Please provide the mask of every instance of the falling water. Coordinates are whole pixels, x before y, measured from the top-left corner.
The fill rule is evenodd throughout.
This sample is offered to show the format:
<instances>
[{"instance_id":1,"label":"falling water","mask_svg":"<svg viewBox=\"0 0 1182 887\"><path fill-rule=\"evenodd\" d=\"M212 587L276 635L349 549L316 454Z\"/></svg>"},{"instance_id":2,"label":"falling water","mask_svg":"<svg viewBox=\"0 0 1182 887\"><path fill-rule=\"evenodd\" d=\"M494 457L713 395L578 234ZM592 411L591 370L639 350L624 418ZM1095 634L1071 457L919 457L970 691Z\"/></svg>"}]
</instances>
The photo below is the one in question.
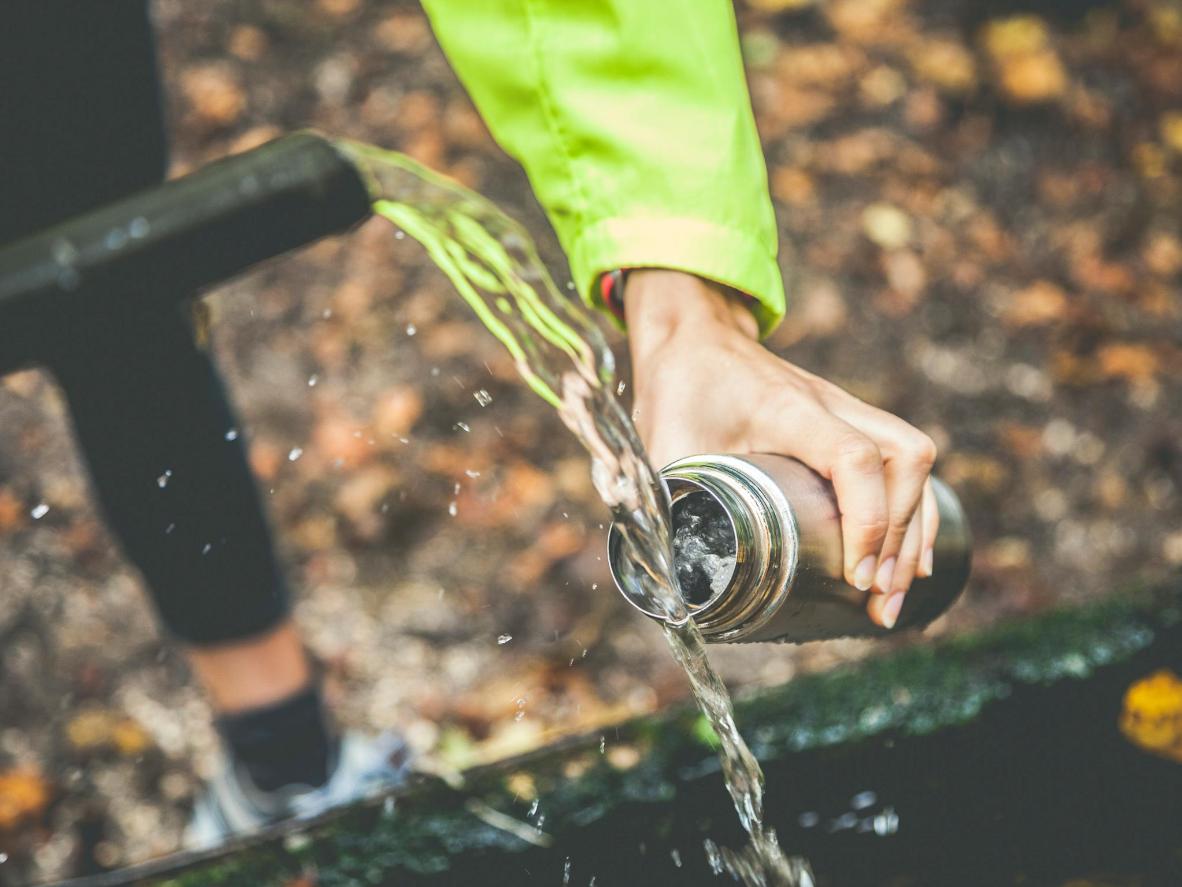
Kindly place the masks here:
<instances>
[{"instance_id":1,"label":"falling water","mask_svg":"<svg viewBox=\"0 0 1182 887\"><path fill-rule=\"evenodd\" d=\"M718 739L723 776L741 822L752 840L742 851L708 847L712 863L750 885L812 885L807 863L785 857L772 830L763 825L763 778L760 766L737 730L729 693L707 659L704 642L677 588L673 570L668 496L649 464L635 428L615 397L614 359L594 320L580 304L560 294L538 257L533 242L522 227L481 196L434 173L400 154L344 141L337 146L352 158L368 181L375 211L421 244L487 328L507 347L521 376L536 393L553 406L590 454L593 482L620 529L624 551L652 610L666 616L665 634L675 658L685 669L695 697Z\"/></svg>"}]
</instances>

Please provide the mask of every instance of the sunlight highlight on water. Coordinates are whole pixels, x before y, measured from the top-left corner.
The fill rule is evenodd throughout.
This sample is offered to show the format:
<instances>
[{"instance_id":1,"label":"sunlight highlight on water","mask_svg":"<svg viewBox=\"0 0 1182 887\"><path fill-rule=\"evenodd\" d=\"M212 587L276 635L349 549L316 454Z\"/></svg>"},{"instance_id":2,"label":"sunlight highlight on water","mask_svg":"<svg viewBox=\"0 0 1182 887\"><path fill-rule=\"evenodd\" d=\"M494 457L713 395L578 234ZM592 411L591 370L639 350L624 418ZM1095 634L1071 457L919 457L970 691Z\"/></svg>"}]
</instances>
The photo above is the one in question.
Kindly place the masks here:
<instances>
[{"instance_id":1,"label":"sunlight highlight on water","mask_svg":"<svg viewBox=\"0 0 1182 887\"><path fill-rule=\"evenodd\" d=\"M368 181L376 212L420 243L483 323L508 350L527 385L554 407L591 456L592 481L620 529L622 546L653 611L667 615L666 635L674 657L685 669L697 702L717 737L724 779L742 823L752 840L742 851L717 850L720 865L748 885L812 885L807 862L785 858L773 831L763 825L763 774L736 727L729 693L707 659L704 642L678 591L673 574L668 495L649 463L634 426L618 402L613 356L591 314L578 302L561 294L545 269L527 232L488 200L400 154L357 143L341 142L337 146L352 158Z\"/></svg>"}]
</instances>

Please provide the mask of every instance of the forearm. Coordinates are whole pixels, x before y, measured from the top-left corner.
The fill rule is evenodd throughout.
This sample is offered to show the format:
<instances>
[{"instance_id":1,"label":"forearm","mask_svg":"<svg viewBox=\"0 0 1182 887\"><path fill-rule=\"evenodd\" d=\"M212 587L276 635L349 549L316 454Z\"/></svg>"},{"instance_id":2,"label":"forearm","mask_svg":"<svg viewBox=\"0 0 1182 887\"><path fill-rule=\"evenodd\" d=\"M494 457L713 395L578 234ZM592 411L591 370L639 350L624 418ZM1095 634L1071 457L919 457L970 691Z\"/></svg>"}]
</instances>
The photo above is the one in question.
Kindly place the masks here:
<instances>
[{"instance_id":1,"label":"forearm","mask_svg":"<svg viewBox=\"0 0 1182 887\"><path fill-rule=\"evenodd\" d=\"M710 281L686 273L661 269L639 269L630 271L624 291L624 305L633 363L643 363L647 358L670 344L671 340L688 332L696 336L710 336L723 329L737 332L751 339L757 339L759 330L747 298Z\"/></svg>"}]
</instances>

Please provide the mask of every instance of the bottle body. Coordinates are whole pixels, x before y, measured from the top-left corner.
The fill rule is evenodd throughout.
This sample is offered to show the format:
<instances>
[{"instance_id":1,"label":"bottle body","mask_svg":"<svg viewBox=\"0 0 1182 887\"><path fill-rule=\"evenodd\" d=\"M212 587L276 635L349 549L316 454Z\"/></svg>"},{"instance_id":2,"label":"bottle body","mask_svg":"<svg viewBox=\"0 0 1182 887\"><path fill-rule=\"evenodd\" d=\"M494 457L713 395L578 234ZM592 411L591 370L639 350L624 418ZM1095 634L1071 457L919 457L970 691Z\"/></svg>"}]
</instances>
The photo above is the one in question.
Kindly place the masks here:
<instances>
[{"instance_id":1,"label":"bottle body","mask_svg":"<svg viewBox=\"0 0 1182 887\"><path fill-rule=\"evenodd\" d=\"M777 455L759 454L743 456L694 456L674 462L661 471L673 504L675 530L680 532L678 515L692 511L714 515L714 523L731 533L723 556L711 560L711 573L688 589L683 578L681 587L693 617L707 642L806 641L839 637L884 635L889 632L871 621L865 610L869 592L859 591L844 581L840 516L831 484L797 460ZM965 514L955 494L937 478L931 479L941 517L933 554L933 575L913 581L894 629L925 626L946 610L961 592L969 575L971 539ZM631 603L654 618L661 618L641 605L642 598L621 579L619 535L614 529L609 535L609 562L619 590Z\"/></svg>"}]
</instances>

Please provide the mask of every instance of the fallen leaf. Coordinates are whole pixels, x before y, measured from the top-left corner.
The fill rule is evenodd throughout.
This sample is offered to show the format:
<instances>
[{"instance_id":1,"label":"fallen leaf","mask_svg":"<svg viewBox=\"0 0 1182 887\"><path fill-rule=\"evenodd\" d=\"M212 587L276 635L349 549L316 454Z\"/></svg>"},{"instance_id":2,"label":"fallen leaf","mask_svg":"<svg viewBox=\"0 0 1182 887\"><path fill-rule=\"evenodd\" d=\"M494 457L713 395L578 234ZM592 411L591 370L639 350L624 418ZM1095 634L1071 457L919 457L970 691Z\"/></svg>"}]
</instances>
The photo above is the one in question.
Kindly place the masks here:
<instances>
[{"instance_id":1,"label":"fallen leaf","mask_svg":"<svg viewBox=\"0 0 1182 887\"><path fill-rule=\"evenodd\" d=\"M181 91L188 103L191 116L199 123L209 128L224 128L236 123L246 109L247 97L232 68L225 64L213 63L190 68L182 72L180 79Z\"/></svg>"},{"instance_id":2,"label":"fallen leaf","mask_svg":"<svg viewBox=\"0 0 1182 887\"><path fill-rule=\"evenodd\" d=\"M265 33L260 29L251 25L238 25L233 30L228 41L228 48L231 53L243 61L256 62L260 60L267 50L269 41Z\"/></svg>"},{"instance_id":3,"label":"fallen leaf","mask_svg":"<svg viewBox=\"0 0 1182 887\"><path fill-rule=\"evenodd\" d=\"M852 48L833 43L822 43L784 48L776 63L776 72L783 81L795 87L818 87L830 91L839 89L857 73L865 64L864 54Z\"/></svg>"},{"instance_id":4,"label":"fallen leaf","mask_svg":"<svg viewBox=\"0 0 1182 887\"><path fill-rule=\"evenodd\" d=\"M1006 296L999 311L1001 323L1011 328L1036 327L1063 320L1068 311L1070 303L1066 293L1057 285L1049 281L1041 280Z\"/></svg>"},{"instance_id":5,"label":"fallen leaf","mask_svg":"<svg viewBox=\"0 0 1182 887\"><path fill-rule=\"evenodd\" d=\"M1015 104L1031 104L1044 102L1064 95L1068 82L1066 70L1051 43L1048 28L1042 19L1033 15L1019 15L989 22L982 31L982 45L990 58L995 79L1002 95Z\"/></svg>"},{"instance_id":6,"label":"fallen leaf","mask_svg":"<svg viewBox=\"0 0 1182 887\"><path fill-rule=\"evenodd\" d=\"M65 728L67 741L76 753L94 754L113 750L127 757L137 757L153 746L151 737L138 722L120 713L104 708L93 708L83 710L70 719Z\"/></svg>"},{"instance_id":7,"label":"fallen leaf","mask_svg":"<svg viewBox=\"0 0 1182 887\"><path fill-rule=\"evenodd\" d=\"M1001 490L1010 477L1010 470L1006 465L991 456L969 452L955 452L942 459L941 477L952 486L969 485L985 493L995 493Z\"/></svg>"},{"instance_id":8,"label":"fallen leaf","mask_svg":"<svg viewBox=\"0 0 1182 887\"><path fill-rule=\"evenodd\" d=\"M1163 143L1174 152L1182 154L1182 111L1172 111L1162 115L1159 126Z\"/></svg>"},{"instance_id":9,"label":"fallen leaf","mask_svg":"<svg viewBox=\"0 0 1182 887\"><path fill-rule=\"evenodd\" d=\"M909 243L913 234L912 222L909 216L896 206L885 203L874 203L867 207L862 214L862 230L870 240L884 249L892 250L901 248Z\"/></svg>"},{"instance_id":10,"label":"fallen leaf","mask_svg":"<svg viewBox=\"0 0 1182 887\"><path fill-rule=\"evenodd\" d=\"M1113 343L1101 347L1097 353L1096 359L1102 376L1109 379L1122 378L1133 383L1151 380L1158 370L1159 362L1154 351L1148 346L1130 343Z\"/></svg>"},{"instance_id":11,"label":"fallen leaf","mask_svg":"<svg viewBox=\"0 0 1182 887\"><path fill-rule=\"evenodd\" d=\"M22 768L0 772L0 831L10 831L20 826L39 820L48 806L52 793L51 787L37 770L27 768Z\"/></svg>"},{"instance_id":12,"label":"fallen leaf","mask_svg":"<svg viewBox=\"0 0 1182 887\"><path fill-rule=\"evenodd\" d=\"M1150 236L1142 251L1142 257L1151 271L1160 276L1170 278L1182 272L1182 244L1176 236L1163 232L1157 232Z\"/></svg>"},{"instance_id":13,"label":"fallen leaf","mask_svg":"<svg viewBox=\"0 0 1182 887\"><path fill-rule=\"evenodd\" d=\"M953 94L964 94L973 90L977 84L976 64L972 55L958 40L942 39L923 40L908 53L908 61L919 80L932 84L943 92Z\"/></svg>"},{"instance_id":14,"label":"fallen leaf","mask_svg":"<svg viewBox=\"0 0 1182 887\"><path fill-rule=\"evenodd\" d=\"M25 522L26 509L24 504L9 488L0 488L0 533L5 533L22 526Z\"/></svg>"},{"instance_id":15,"label":"fallen leaf","mask_svg":"<svg viewBox=\"0 0 1182 887\"><path fill-rule=\"evenodd\" d=\"M814 203L816 195L816 189L812 178L800 168L794 167L779 167L773 170L771 183L773 195L779 200L793 207L799 207Z\"/></svg>"},{"instance_id":16,"label":"fallen leaf","mask_svg":"<svg viewBox=\"0 0 1182 887\"><path fill-rule=\"evenodd\" d=\"M1133 683L1126 691L1119 720L1120 730L1133 744L1143 749L1182 763L1182 679L1169 669L1162 669Z\"/></svg>"}]
</instances>

